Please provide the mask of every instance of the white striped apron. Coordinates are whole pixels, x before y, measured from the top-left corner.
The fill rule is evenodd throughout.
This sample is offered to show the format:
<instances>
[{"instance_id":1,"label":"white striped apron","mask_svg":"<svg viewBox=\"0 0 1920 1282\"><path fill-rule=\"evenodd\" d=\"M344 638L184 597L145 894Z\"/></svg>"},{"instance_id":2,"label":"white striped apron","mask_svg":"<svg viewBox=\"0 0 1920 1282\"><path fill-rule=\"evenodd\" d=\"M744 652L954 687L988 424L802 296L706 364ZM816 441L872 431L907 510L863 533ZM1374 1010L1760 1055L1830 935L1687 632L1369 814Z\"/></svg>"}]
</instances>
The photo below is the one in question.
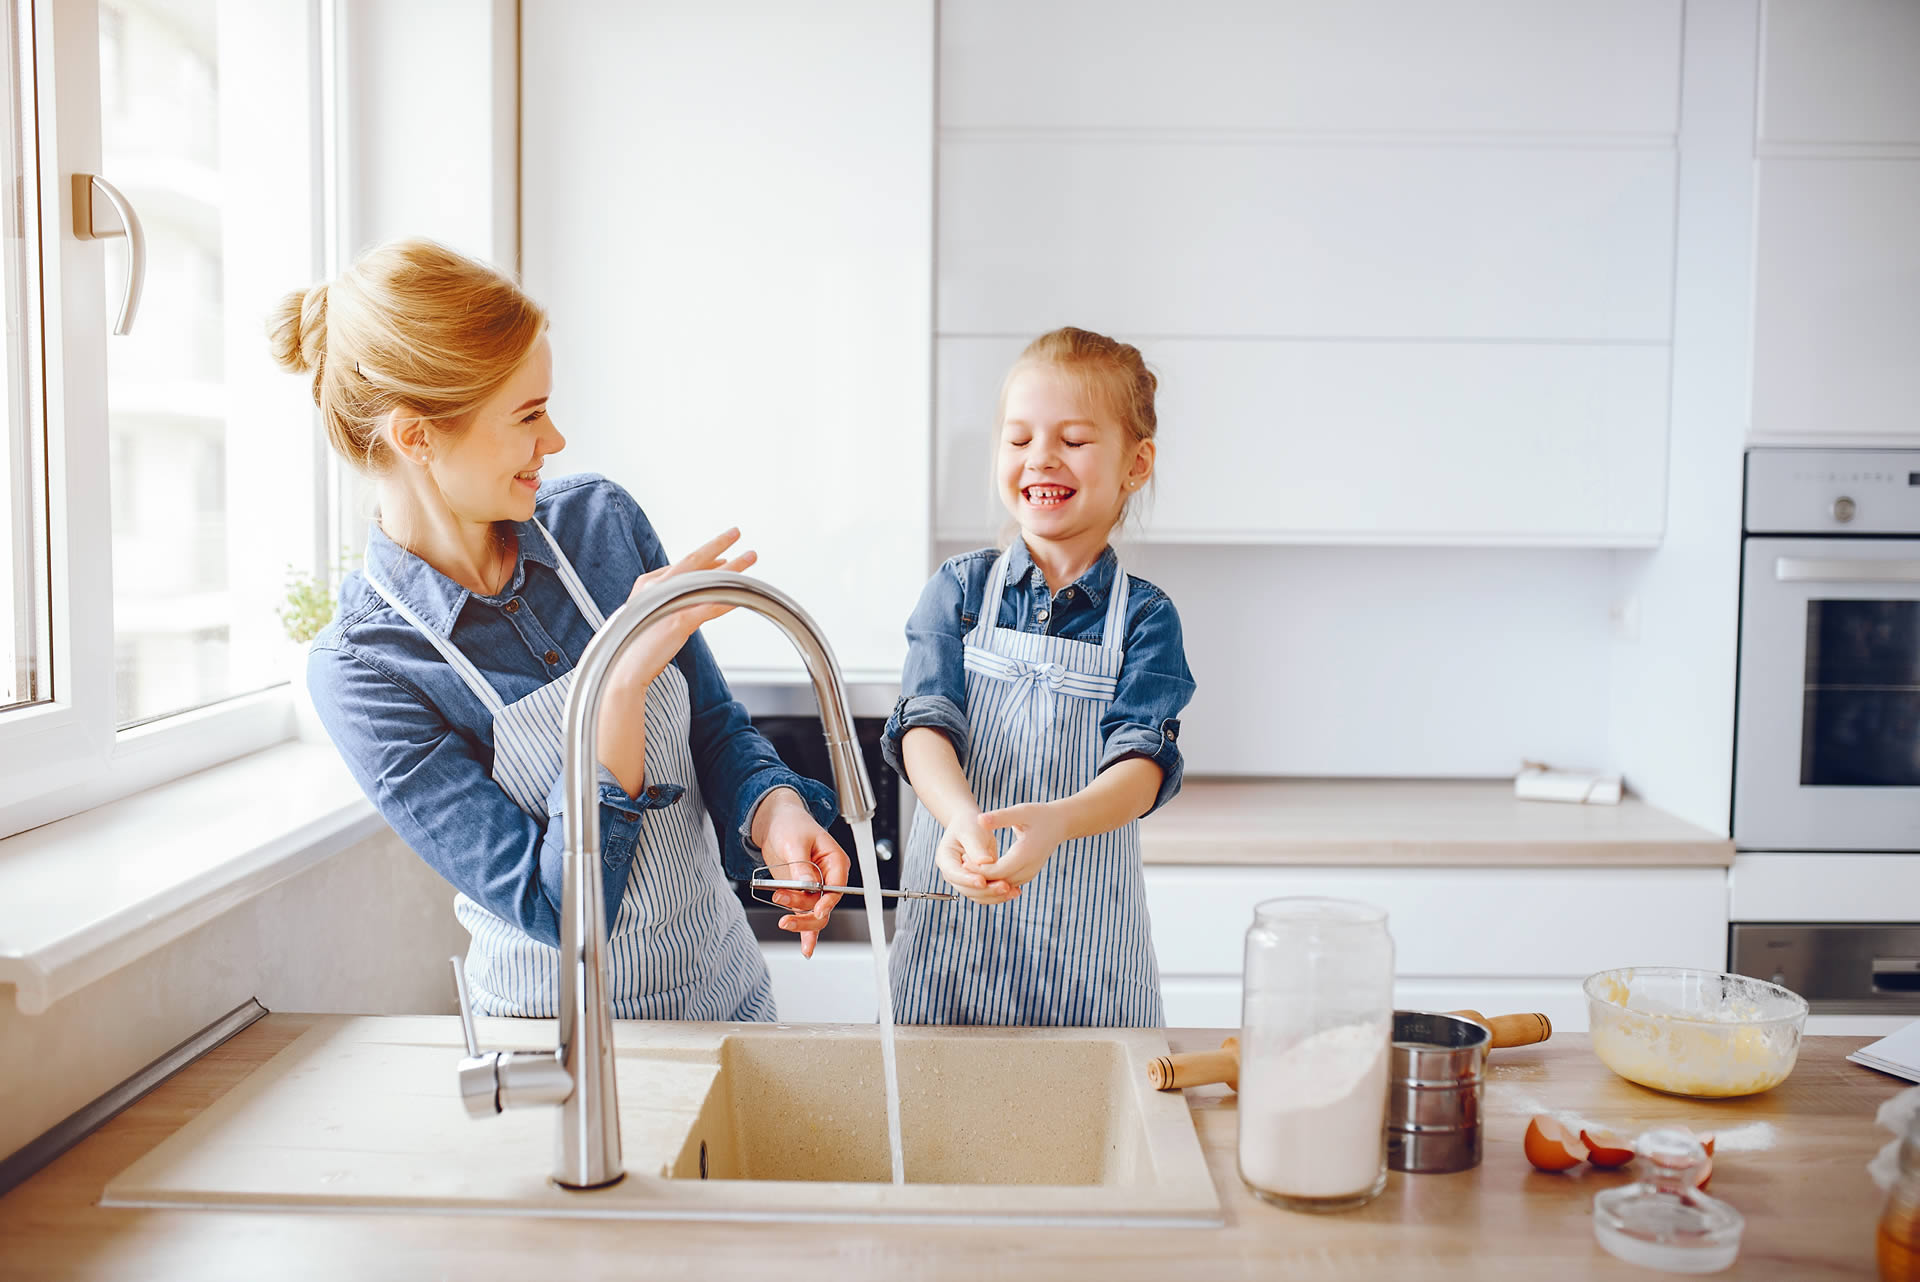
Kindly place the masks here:
<instances>
[{"instance_id":1,"label":"white striped apron","mask_svg":"<svg viewBox=\"0 0 1920 1282\"><path fill-rule=\"evenodd\" d=\"M723 875L716 839L706 813L690 751L688 685L671 663L650 683L645 709L646 771L650 783L680 785L686 791L673 805L642 811L632 866L608 933L609 990L616 1018L771 1021L775 1014L769 975L742 908ZM563 768L565 706L574 675L571 670L526 697L507 705L466 656L431 629L368 570L367 582L438 650L492 714L494 780L525 813L546 823L548 797ZM464 964L475 1012L500 1016L556 1017L560 954L460 893L455 898L455 915L473 938ZM576 607L597 632L606 620L552 535L536 520L533 524L555 553L557 572Z\"/></svg>"},{"instance_id":2,"label":"white striped apron","mask_svg":"<svg viewBox=\"0 0 1920 1282\"><path fill-rule=\"evenodd\" d=\"M898 908L891 964L895 1018L904 1023L1159 1027L1164 1017L1146 900L1136 821L1117 830L1064 842L1011 903L983 907L961 897L950 901L902 900ZM1118 563L1099 643L997 627L1008 559L1003 551L994 566L978 621L965 640L964 657L970 752L964 776L983 811L1068 797L1094 781L1103 747L1099 721L1113 698L1122 664L1129 581ZM947 889L933 861L944 830L921 805L910 832L903 884L911 888ZM1003 855L1016 834L1004 829L996 835Z\"/></svg>"}]
</instances>

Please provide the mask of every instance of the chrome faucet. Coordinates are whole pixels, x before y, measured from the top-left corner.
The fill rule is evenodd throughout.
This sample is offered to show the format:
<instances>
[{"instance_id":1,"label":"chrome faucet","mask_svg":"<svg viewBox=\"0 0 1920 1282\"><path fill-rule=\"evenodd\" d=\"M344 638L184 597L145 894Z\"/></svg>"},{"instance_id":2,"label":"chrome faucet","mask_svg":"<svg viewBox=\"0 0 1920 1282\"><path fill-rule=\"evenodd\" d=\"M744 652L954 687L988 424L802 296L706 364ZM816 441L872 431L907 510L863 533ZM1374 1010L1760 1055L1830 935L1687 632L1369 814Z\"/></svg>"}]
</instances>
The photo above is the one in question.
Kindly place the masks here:
<instances>
[{"instance_id":1,"label":"chrome faucet","mask_svg":"<svg viewBox=\"0 0 1920 1282\"><path fill-rule=\"evenodd\" d=\"M453 962L467 1052L458 1069L461 1094L471 1116L493 1116L510 1107L559 1105L560 1121L553 1180L564 1188L582 1190L609 1186L623 1177L610 999L607 990L604 894L599 869L600 834L597 745L600 690L621 652L643 627L663 616L693 606L723 604L751 609L773 621L801 652L819 703L841 812L850 824L869 821L875 812L874 795L855 736L850 707L833 654L816 624L792 599L776 589L736 573L707 570L673 577L639 594L617 610L588 645L576 670L566 705L563 791L566 807L557 1050L479 1052L463 970L457 957Z\"/></svg>"}]
</instances>

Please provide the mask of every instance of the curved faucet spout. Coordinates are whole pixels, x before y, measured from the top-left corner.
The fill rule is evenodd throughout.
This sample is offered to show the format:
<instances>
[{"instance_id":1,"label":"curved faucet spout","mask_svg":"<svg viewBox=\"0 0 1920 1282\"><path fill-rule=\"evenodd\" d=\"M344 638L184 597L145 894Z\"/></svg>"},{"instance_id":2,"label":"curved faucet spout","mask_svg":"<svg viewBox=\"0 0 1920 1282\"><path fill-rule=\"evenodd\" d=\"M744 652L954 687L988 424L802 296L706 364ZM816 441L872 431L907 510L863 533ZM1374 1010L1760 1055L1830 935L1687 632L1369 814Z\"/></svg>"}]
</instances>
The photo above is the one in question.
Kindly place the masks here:
<instances>
[{"instance_id":1,"label":"curved faucet spout","mask_svg":"<svg viewBox=\"0 0 1920 1282\"><path fill-rule=\"evenodd\" d=\"M850 823L867 822L875 812L874 795L855 736L851 712L837 663L817 625L789 596L762 583L725 570L677 575L639 594L617 610L589 644L574 675L566 706L563 785L566 831L561 933L558 1058L574 1086L562 1104L554 1180L576 1190L616 1183L623 1176L605 947L605 903L599 869L600 831L597 744L601 689L620 654L644 626L679 609L721 603L751 610L775 622L801 653L819 701L841 812Z\"/></svg>"}]
</instances>

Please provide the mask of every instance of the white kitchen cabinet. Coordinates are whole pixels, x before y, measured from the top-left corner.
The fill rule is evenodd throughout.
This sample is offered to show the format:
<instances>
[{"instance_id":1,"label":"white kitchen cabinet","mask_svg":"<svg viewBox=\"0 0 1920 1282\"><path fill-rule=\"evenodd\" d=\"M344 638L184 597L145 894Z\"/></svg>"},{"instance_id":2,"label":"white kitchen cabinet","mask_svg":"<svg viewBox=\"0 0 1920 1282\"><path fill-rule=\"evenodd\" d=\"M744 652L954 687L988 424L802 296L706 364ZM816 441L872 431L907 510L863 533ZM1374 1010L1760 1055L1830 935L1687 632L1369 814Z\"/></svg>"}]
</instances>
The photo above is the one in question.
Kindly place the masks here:
<instances>
[{"instance_id":1,"label":"white kitchen cabinet","mask_svg":"<svg viewBox=\"0 0 1920 1282\"><path fill-rule=\"evenodd\" d=\"M1761 89L1757 132L1763 148L1803 145L1914 146L1920 142L1920 7L1907 0L1764 0L1761 36Z\"/></svg>"},{"instance_id":2,"label":"white kitchen cabinet","mask_svg":"<svg viewBox=\"0 0 1920 1282\"><path fill-rule=\"evenodd\" d=\"M1675 155L1670 145L1595 150L1532 144L1449 148L1419 140L1354 143L1290 137L1223 140L946 134L941 147L938 323L942 335L1031 334L1068 322L1129 335L1329 341L1664 343L1669 336Z\"/></svg>"},{"instance_id":3,"label":"white kitchen cabinet","mask_svg":"<svg viewBox=\"0 0 1920 1282\"><path fill-rule=\"evenodd\" d=\"M1594 971L1628 965L1675 965L1719 970L1724 967L1728 922L1726 874L1722 868L1244 867L1147 867L1149 905L1170 1025L1238 1026L1244 931L1262 900L1289 895L1320 895L1361 900L1385 908L1396 951L1396 1002L1412 1009L1478 1009L1487 1014L1540 1010L1566 1031L1584 1031L1587 1023L1581 980Z\"/></svg>"},{"instance_id":4,"label":"white kitchen cabinet","mask_svg":"<svg viewBox=\"0 0 1920 1282\"><path fill-rule=\"evenodd\" d=\"M1002 524L982 485L1000 377L1026 338L1067 323L1135 340L1161 374L1162 494L1143 536L1163 542L1330 542L1626 547L1657 545L1665 527L1682 5L1670 0L1532 5L1373 0L1353 5L1225 0L1196 4L978 1L941 8L935 530L945 541L981 540Z\"/></svg>"},{"instance_id":5,"label":"white kitchen cabinet","mask_svg":"<svg viewBox=\"0 0 1920 1282\"><path fill-rule=\"evenodd\" d=\"M600 470L631 488L676 556L731 524L762 557L755 574L792 594L819 622L848 671L896 675L905 647L901 629L927 573L934 52L932 0L829 0L797 6L764 0L526 0L521 6L521 223L526 287L551 310L555 365L554 417L570 444L547 471ZM739 611L702 629L728 671L799 672L794 650L767 622Z\"/></svg>"},{"instance_id":6,"label":"white kitchen cabinet","mask_svg":"<svg viewBox=\"0 0 1920 1282\"><path fill-rule=\"evenodd\" d=\"M1673 87L1679 70L1682 4L1676 0L1384 0L1072 0L956 0L941 7L941 126L974 129L1281 129L1348 132L1672 134L1677 116L1677 94L1646 92L1646 86Z\"/></svg>"},{"instance_id":7,"label":"white kitchen cabinet","mask_svg":"<svg viewBox=\"0 0 1920 1282\"><path fill-rule=\"evenodd\" d=\"M1657 542L1664 520L1668 351L1664 345L1525 345L1164 339L1146 344L1160 381L1157 407L1163 435L1147 537L1160 542L1274 541L1279 542L1626 545ZM1022 338L943 337L938 344L937 430L940 443L937 535L945 540L986 540L1006 516L986 484L999 379L1023 346Z\"/></svg>"},{"instance_id":8,"label":"white kitchen cabinet","mask_svg":"<svg viewBox=\"0 0 1920 1282\"><path fill-rule=\"evenodd\" d=\"M1920 277L1920 152L1905 157L1767 156L1759 164L1751 437L1757 442L1887 444L1920 442L1920 400ZM1920 44L1912 56L1920 64Z\"/></svg>"},{"instance_id":9,"label":"white kitchen cabinet","mask_svg":"<svg viewBox=\"0 0 1920 1282\"><path fill-rule=\"evenodd\" d=\"M1767 0L1761 36L1751 437L1755 442L1882 445L1920 443L1920 427L1912 408L1920 396L1920 288L1920 88L1920 6L1876 0Z\"/></svg>"}]
</instances>

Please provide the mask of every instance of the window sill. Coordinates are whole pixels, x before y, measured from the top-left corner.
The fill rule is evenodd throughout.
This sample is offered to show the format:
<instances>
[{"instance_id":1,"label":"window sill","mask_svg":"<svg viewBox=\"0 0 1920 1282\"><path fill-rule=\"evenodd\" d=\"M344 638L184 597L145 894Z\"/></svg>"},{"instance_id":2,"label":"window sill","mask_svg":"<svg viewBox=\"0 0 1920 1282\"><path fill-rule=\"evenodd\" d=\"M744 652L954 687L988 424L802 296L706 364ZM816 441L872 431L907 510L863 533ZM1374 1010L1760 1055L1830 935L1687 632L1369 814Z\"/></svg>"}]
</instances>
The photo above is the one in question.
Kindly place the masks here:
<instances>
[{"instance_id":1,"label":"window sill","mask_svg":"<svg viewBox=\"0 0 1920 1282\"><path fill-rule=\"evenodd\" d=\"M328 744L292 742L269 748L0 841L0 984L12 984L19 1010L31 1015L186 934L226 911L379 831L383 824Z\"/></svg>"}]
</instances>

